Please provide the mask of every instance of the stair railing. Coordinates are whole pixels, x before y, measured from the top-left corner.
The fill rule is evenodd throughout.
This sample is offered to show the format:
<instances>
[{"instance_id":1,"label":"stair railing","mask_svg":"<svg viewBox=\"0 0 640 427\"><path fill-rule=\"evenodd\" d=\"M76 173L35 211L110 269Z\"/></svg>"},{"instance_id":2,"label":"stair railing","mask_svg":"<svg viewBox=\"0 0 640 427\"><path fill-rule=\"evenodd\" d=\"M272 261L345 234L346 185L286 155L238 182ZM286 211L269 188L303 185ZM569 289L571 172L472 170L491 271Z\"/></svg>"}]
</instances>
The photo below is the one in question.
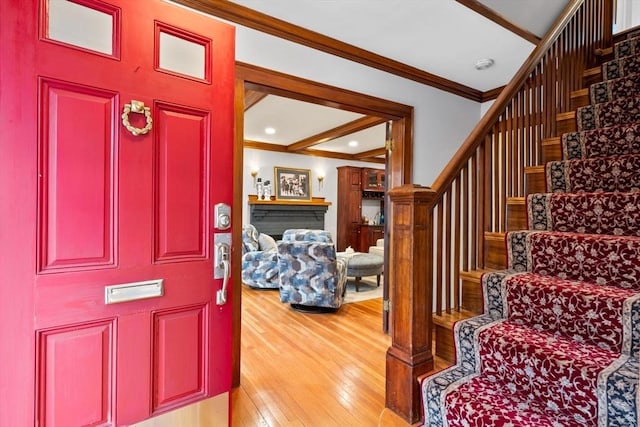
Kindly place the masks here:
<instances>
[{"instance_id":1,"label":"stair railing","mask_svg":"<svg viewBox=\"0 0 640 427\"><path fill-rule=\"evenodd\" d=\"M439 315L460 310L461 297L460 271L484 269L486 260L486 235L506 232L506 206L508 198L525 196L525 167L541 165L541 141L556 135L556 115L570 110L570 92L582 87L584 69L596 63L595 50L612 44L613 0L572 0L543 39L497 98L430 188L410 186L399 187L390 191L392 229L391 260L395 266L390 270L392 343L387 355L387 389L386 406L413 424L422 416L417 378L434 367L431 346L432 311Z\"/></svg>"}]
</instances>

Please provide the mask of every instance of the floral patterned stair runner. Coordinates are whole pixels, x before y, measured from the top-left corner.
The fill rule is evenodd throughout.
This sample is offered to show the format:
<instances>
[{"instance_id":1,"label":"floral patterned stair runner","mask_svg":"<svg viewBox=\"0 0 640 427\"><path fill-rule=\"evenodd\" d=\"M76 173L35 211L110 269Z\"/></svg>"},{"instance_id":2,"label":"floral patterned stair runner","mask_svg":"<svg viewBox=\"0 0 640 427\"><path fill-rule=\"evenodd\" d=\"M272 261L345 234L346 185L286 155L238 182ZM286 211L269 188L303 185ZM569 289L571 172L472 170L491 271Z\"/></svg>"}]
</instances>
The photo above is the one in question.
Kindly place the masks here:
<instances>
[{"instance_id":1,"label":"floral patterned stair runner","mask_svg":"<svg viewBox=\"0 0 640 427\"><path fill-rule=\"evenodd\" d=\"M640 75L636 74L633 74L620 78L592 84L589 89L590 102L593 104L602 103L627 97L631 93L640 93Z\"/></svg>"},{"instance_id":2,"label":"floral patterned stair runner","mask_svg":"<svg viewBox=\"0 0 640 427\"><path fill-rule=\"evenodd\" d=\"M535 230L561 231L565 232L574 231L580 233L640 236L640 192L601 192L599 193L552 193L530 194L527 198L527 207L528 229Z\"/></svg>"},{"instance_id":3,"label":"floral patterned stair runner","mask_svg":"<svg viewBox=\"0 0 640 427\"><path fill-rule=\"evenodd\" d=\"M640 123L633 123L624 125L614 126L587 131L566 133L561 136L561 148L564 161L566 160L600 157L605 157L629 154L640 154Z\"/></svg>"},{"instance_id":4,"label":"floral patterned stair runner","mask_svg":"<svg viewBox=\"0 0 640 427\"><path fill-rule=\"evenodd\" d=\"M547 162L546 169L546 178L547 192L593 192L636 191L640 190L640 155L625 155L619 156L592 158L577 160Z\"/></svg>"},{"instance_id":5,"label":"floral patterned stair runner","mask_svg":"<svg viewBox=\"0 0 640 427\"><path fill-rule=\"evenodd\" d=\"M486 314L456 323L457 366L422 382L426 417L432 426L447 425L453 426L474 425L501 426L507 420L520 422L512 425L550 425L558 426L597 425L598 416L608 418L612 425L623 425L637 416L637 409L626 411L620 409L633 403L638 391L637 359L640 346L640 331L632 325L640 319L640 296L637 279L640 275L640 238L570 233L536 232L511 232L507 238L510 271L485 274L483 278ZM486 403L469 397L481 391L494 393ZM606 268L613 254L623 260L620 268ZM482 424L472 424L480 417L487 417ZM617 393L606 393L606 388L614 387Z\"/></svg>"},{"instance_id":6,"label":"floral patterned stair runner","mask_svg":"<svg viewBox=\"0 0 640 427\"><path fill-rule=\"evenodd\" d=\"M640 122L640 96L617 99L612 101L580 107L576 111L577 127L578 131L583 131L612 126Z\"/></svg>"},{"instance_id":7,"label":"floral patterned stair runner","mask_svg":"<svg viewBox=\"0 0 640 427\"><path fill-rule=\"evenodd\" d=\"M614 54L615 58L620 58L640 54L640 37L636 36L619 42L614 45Z\"/></svg>"},{"instance_id":8,"label":"floral patterned stair runner","mask_svg":"<svg viewBox=\"0 0 640 427\"><path fill-rule=\"evenodd\" d=\"M632 74L636 74L640 72L640 55L633 55L614 59L603 64L602 67L602 74L603 80L610 80L620 78Z\"/></svg>"},{"instance_id":9,"label":"floral patterned stair runner","mask_svg":"<svg viewBox=\"0 0 640 427\"><path fill-rule=\"evenodd\" d=\"M562 135L563 161L547 163L547 193L527 196L528 230L507 233L508 269L482 275L484 314L454 324L456 364L421 381L426 426L556 426L640 426L640 122L640 86L630 74L640 72L640 58L637 39L616 46L616 59L603 66L603 75L620 80L598 86L593 105L582 108L577 117L580 131Z\"/></svg>"}]
</instances>

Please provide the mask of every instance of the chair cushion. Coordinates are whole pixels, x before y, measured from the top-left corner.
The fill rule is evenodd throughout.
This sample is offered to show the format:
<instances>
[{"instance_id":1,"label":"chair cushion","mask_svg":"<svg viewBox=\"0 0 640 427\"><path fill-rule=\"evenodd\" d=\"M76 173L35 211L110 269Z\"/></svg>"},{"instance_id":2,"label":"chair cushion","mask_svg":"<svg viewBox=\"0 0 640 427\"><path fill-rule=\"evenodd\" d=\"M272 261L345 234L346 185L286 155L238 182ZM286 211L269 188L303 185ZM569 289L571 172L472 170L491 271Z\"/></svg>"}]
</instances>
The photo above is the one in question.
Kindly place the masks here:
<instances>
[{"instance_id":1,"label":"chair cushion","mask_svg":"<svg viewBox=\"0 0 640 427\"><path fill-rule=\"evenodd\" d=\"M260 233L258 239L259 246L259 250L264 251L277 248L277 244L275 240L270 236L266 234L262 233Z\"/></svg>"},{"instance_id":2,"label":"chair cushion","mask_svg":"<svg viewBox=\"0 0 640 427\"><path fill-rule=\"evenodd\" d=\"M243 247L243 253L255 251L259 250L260 247L259 242L259 234L256 228L253 225L249 224L243 227L242 237Z\"/></svg>"}]
</instances>

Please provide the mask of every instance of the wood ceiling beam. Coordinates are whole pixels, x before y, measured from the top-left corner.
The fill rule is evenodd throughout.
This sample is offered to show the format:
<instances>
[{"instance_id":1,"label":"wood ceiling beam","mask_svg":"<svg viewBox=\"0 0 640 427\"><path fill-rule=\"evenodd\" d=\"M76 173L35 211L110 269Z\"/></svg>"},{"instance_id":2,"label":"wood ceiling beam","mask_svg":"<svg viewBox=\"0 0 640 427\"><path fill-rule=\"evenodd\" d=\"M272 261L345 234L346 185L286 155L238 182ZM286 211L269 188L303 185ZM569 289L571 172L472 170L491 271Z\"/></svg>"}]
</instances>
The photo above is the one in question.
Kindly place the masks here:
<instances>
[{"instance_id":1,"label":"wood ceiling beam","mask_svg":"<svg viewBox=\"0 0 640 427\"><path fill-rule=\"evenodd\" d=\"M383 146L383 148L379 148L370 150L356 154L353 156L357 159L374 158L379 156L383 156L386 154L386 150Z\"/></svg>"},{"instance_id":2,"label":"wood ceiling beam","mask_svg":"<svg viewBox=\"0 0 640 427\"><path fill-rule=\"evenodd\" d=\"M480 103L482 92L478 90L374 53L324 35L267 15L227 0L172 0L175 2L252 29L256 30L352 61L454 94Z\"/></svg>"},{"instance_id":3,"label":"wood ceiling beam","mask_svg":"<svg viewBox=\"0 0 640 427\"><path fill-rule=\"evenodd\" d=\"M320 133L291 144L286 147L289 152L297 152L306 148L323 143L344 136L372 127L385 122L387 119L371 116L366 116L326 131Z\"/></svg>"},{"instance_id":4,"label":"wood ceiling beam","mask_svg":"<svg viewBox=\"0 0 640 427\"><path fill-rule=\"evenodd\" d=\"M530 42L535 45L539 45L541 38L527 30L515 24L493 10L476 0L455 0L459 3L482 15L488 19Z\"/></svg>"},{"instance_id":5,"label":"wood ceiling beam","mask_svg":"<svg viewBox=\"0 0 640 427\"><path fill-rule=\"evenodd\" d=\"M343 110L380 117L385 117L392 120L413 115L413 107L384 99L362 94L354 91L335 87L289 74L267 69L251 64L236 61L236 77L245 81L245 89L262 91L271 94Z\"/></svg>"},{"instance_id":6,"label":"wood ceiling beam","mask_svg":"<svg viewBox=\"0 0 640 427\"><path fill-rule=\"evenodd\" d=\"M252 90L245 90L244 107L245 112L262 100L269 95L268 93Z\"/></svg>"},{"instance_id":7,"label":"wood ceiling beam","mask_svg":"<svg viewBox=\"0 0 640 427\"><path fill-rule=\"evenodd\" d=\"M377 158L367 158L366 160L355 157L360 154L349 154L333 152L324 150L308 149L304 149L296 152L295 154L307 155L321 157L353 161L363 161L380 164L385 164L385 159ZM291 154L287 149L287 146L256 141L249 140L245 140L243 147L247 148Z\"/></svg>"}]
</instances>

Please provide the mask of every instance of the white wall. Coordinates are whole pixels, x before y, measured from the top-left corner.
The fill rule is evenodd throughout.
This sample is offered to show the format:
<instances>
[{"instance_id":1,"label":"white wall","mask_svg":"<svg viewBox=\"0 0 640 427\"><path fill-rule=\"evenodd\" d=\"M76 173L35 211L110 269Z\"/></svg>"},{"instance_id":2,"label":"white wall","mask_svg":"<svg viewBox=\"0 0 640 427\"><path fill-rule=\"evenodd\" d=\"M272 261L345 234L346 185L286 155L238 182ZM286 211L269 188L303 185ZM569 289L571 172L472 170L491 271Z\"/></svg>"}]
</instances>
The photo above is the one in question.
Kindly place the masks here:
<instances>
[{"instance_id":1,"label":"white wall","mask_svg":"<svg viewBox=\"0 0 640 427\"><path fill-rule=\"evenodd\" d=\"M480 104L446 92L349 61L241 26L237 26L236 49L236 60L243 62L282 72L307 79L409 105L414 107L414 163L413 182L429 186L442 170L462 142L480 119Z\"/></svg>"},{"instance_id":2,"label":"white wall","mask_svg":"<svg viewBox=\"0 0 640 427\"><path fill-rule=\"evenodd\" d=\"M632 27L640 25L640 0L617 0L616 21L613 30L614 34L625 30Z\"/></svg>"},{"instance_id":3,"label":"white wall","mask_svg":"<svg viewBox=\"0 0 640 427\"><path fill-rule=\"evenodd\" d=\"M481 116L484 116L495 101L496 100L489 100L491 101L487 101L481 104Z\"/></svg>"},{"instance_id":4,"label":"white wall","mask_svg":"<svg viewBox=\"0 0 640 427\"><path fill-rule=\"evenodd\" d=\"M252 149L244 149L243 186L243 225L249 223L249 215L248 196L256 193L250 173L254 170L258 171L258 176L265 180L269 180L273 183L275 166L298 168L311 170L311 188L313 197L324 197L326 201L331 202L325 217L325 229L336 235L337 183L337 167L345 165L383 169L385 165L363 162L355 162L321 157L282 153ZM371 201L363 202L363 214L373 218L379 209L376 206L376 202ZM319 189L317 178L319 173L323 173L325 177L322 189Z\"/></svg>"}]
</instances>

